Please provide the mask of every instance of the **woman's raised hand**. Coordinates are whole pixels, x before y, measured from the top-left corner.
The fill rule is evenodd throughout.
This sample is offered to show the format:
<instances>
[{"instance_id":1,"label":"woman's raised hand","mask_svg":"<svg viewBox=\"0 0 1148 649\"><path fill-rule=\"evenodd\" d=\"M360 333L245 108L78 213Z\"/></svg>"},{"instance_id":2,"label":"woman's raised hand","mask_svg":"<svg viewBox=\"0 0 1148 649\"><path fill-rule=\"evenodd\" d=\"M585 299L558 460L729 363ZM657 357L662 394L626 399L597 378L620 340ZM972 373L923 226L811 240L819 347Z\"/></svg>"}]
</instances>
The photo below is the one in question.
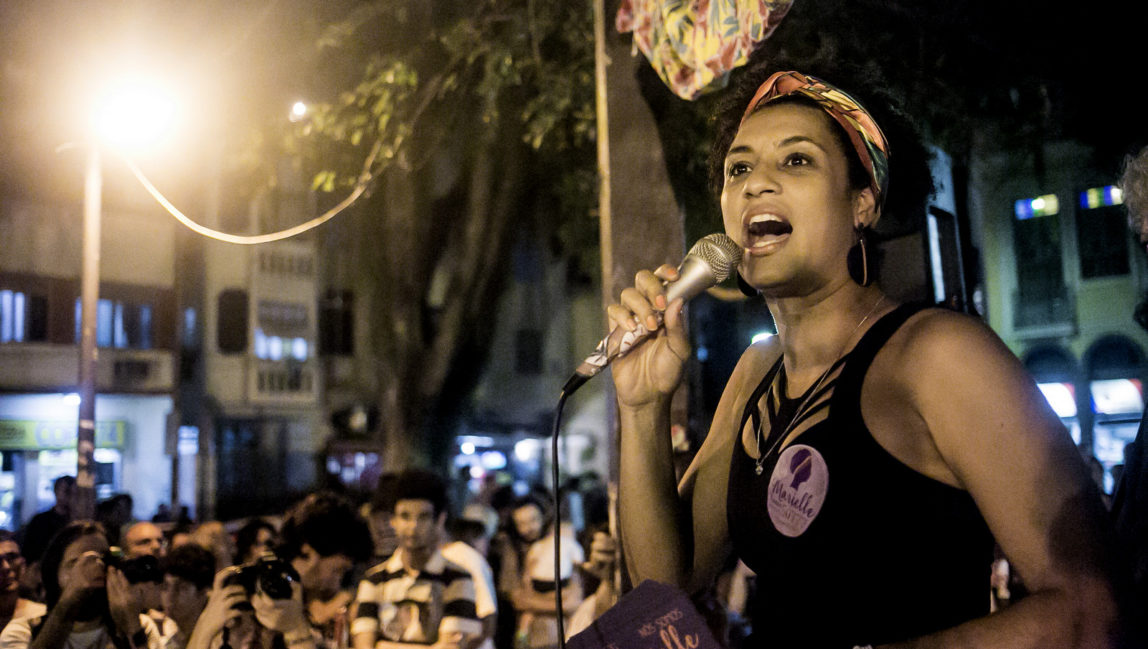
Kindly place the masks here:
<instances>
[{"instance_id":1,"label":"woman's raised hand","mask_svg":"<svg viewBox=\"0 0 1148 649\"><path fill-rule=\"evenodd\" d=\"M669 304L665 301L664 282L676 280L678 275L677 269L669 265L663 265L653 272L643 270L637 273L634 286L623 290L618 303L608 306L607 313L611 326L633 331L640 325L654 332L651 337L624 356L615 360L611 366L618 400L621 406L637 407L671 395L681 379L684 361L689 357L690 349L682 318L683 302L680 298ZM659 329L659 314L665 320Z\"/></svg>"}]
</instances>

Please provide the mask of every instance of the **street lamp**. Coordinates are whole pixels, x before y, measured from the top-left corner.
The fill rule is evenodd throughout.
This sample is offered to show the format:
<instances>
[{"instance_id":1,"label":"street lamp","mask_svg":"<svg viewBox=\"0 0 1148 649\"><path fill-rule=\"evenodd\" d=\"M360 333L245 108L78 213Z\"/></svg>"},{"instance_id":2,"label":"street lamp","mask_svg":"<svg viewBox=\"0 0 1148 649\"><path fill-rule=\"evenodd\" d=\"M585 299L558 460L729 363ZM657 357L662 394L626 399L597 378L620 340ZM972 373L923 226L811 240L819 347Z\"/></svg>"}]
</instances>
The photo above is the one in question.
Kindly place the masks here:
<instances>
[{"instance_id":1,"label":"street lamp","mask_svg":"<svg viewBox=\"0 0 1148 649\"><path fill-rule=\"evenodd\" d=\"M114 147L125 152L154 141L170 126L174 113L174 104L169 93L163 92L158 85L136 80L124 79L114 85L96 104L93 127L88 138L84 186L81 282L81 331L79 373L79 403L77 438L77 488L74 517L86 519L94 518L95 505L95 473L94 469L96 374L98 357L97 334L97 311L99 296L100 230L102 199L102 173L101 152L104 147Z\"/></svg>"}]
</instances>

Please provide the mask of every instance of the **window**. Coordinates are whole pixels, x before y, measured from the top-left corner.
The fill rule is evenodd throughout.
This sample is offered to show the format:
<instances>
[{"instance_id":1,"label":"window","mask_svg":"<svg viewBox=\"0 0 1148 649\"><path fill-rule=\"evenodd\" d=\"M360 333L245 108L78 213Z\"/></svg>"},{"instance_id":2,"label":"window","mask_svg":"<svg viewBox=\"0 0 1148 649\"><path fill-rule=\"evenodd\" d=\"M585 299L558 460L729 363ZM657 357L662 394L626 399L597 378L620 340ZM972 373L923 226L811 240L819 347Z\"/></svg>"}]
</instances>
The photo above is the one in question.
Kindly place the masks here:
<instances>
[{"instance_id":1,"label":"window","mask_svg":"<svg viewBox=\"0 0 1148 649\"><path fill-rule=\"evenodd\" d=\"M352 292L329 289L320 304L319 323L319 354L324 355L352 355L354 351L354 317Z\"/></svg>"},{"instance_id":2,"label":"window","mask_svg":"<svg viewBox=\"0 0 1148 649\"><path fill-rule=\"evenodd\" d=\"M217 340L220 353L245 353L248 345L248 295L246 291L239 289L229 289L221 292L218 297L218 323Z\"/></svg>"},{"instance_id":3,"label":"window","mask_svg":"<svg viewBox=\"0 0 1148 649\"><path fill-rule=\"evenodd\" d=\"M256 325L254 331L254 355L260 359L278 361L287 360L306 361L309 355L308 332L311 317L305 304L266 300L260 300L256 308Z\"/></svg>"},{"instance_id":4,"label":"window","mask_svg":"<svg viewBox=\"0 0 1148 649\"><path fill-rule=\"evenodd\" d=\"M1127 222L1121 205L1108 205L1089 209L1082 208L1077 211L1076 225L1077 237L1080 259L1080 271L1082 279L1127 275L1130 271Z\"/></svg>"},{"instance_id":5,"label":"window","mask_svg":"<svg viewBox=\"0 0 1148 649\"><path fill-rule=\"evenodd\" d=\"M198 318L197 312L195 308L188 307L184 309L183 318L182 346L188 349L198 349L199 345Z\"/></svg>"},{"instance_id":6,"label":"window","mask_svg":"<svg viewBox=\"0 0 1148 649\"><path fill-rule=\"evenodd\" d=\"M100 298L97 303L96 316L96 341L98 347L115 348L150 349L152 345L152 330L153 310L151 304L140 304ZM75 341L80 342L82 335L82 301L78 297L75 302Z\"/></svg>"},{"instance_id":7,"label":"window","mask_svg":"<svg viewBox=\"0 0 1148 649\"><path fill-rule=\"evenodd\" d=\"M1017 277L1017 300L1014 326L1021 327L1049 324L1064 321L1068 316L1070 305L1064 280L1059 219L1055 216L1035 216L1013 220L1014 240Z\"/></svg>"},{"instance_id":8,"label":"window","mask_svg":"<svg viewBox=\"0 0 1148 649\"><path fill-rule=\"evenodd\" d=\"M0 293L0 343L45 341L47 337L47 298L41 296L13 290L3 289Z\"/></svg>"}]
</instances>

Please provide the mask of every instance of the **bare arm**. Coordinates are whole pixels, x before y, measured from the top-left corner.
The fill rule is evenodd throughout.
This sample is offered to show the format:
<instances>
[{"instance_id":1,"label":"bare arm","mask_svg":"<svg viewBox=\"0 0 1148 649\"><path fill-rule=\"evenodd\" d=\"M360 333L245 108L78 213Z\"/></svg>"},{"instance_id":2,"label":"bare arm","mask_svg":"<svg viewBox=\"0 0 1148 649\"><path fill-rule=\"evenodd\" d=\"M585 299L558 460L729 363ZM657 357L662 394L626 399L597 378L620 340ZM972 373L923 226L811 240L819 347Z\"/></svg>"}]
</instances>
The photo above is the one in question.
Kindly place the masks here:
<instances>
[{"instance_id":1,"label":"bare arm","mask_svg":"<svg viewBox=\"0 0 1148 649\"><path fill-rule=\"evenodd\" d=\"M729 551L725 504L731 454L737 441L736 421L746 382L752 381L770 354L775 358L778 350L762 346L747 350L727 384L707 438L677 486L669 430L670 398L680 378L683 361L690 353L680 314L680 301L665 308L665 327L658 335L612 365L618 395L621 437L619 495L620 537L633 583L648 579L676 585L693 593L711 585ZM622 303L610 307L611 322L625 327L632 317L643 321L664 305L660 281L673 278L674 269L664 265L655 275L644 271L636 277L636 286L622 293Z\"/></svg>"},{"instance_id":2,"label":"bare arm","mask_svg":"<svg viewBox=\"0 0 1148 649\"><path fill-rule=\"evenodd\" d=\"M620 414L620 429L619 528L626 564L635 585L646 579L682 586L686 585L692 557L688 555L688 515L679 499L673 462L669 426L669 396L661 402L641 409L622 408Z\"/></svg>"},{"instance_id":3,"label":"bare arm","mask_svg":"<svg viewBox=\"0 0 1148 649\"><path fill-rule=\"evenodd\" d=\"M907 377L902 387L953 478L970 493L1011 563L1019 569L1032 594L1002 612L902 645L906 647L951 647L1052 648L1120 646L1121 633L1107 519L1099 494L1071 440L1025 370L998 338L978 321L948 313L928 313L909 328L899 359L892 360L896 373Z\"/></svg>"},{"instance_id":4,"label":"bare arm","mask_svg":"<svg viewBox=\"0 0 1148 649\"><path fill-rule=\"evenodd\" d=\"M63 648L72 629L73 620L70 614L58 603L47 615L39 633L33 638L28 646L32 649L59 649Z\"/></svg>"},{"instance_id":5,"label":"bare arm","mask_svg":"<svg viewBox=\"0 0 1148 649\"><path fill-rule=\"evenodd\" d=\"M690 566L686 517L678 497L669 431L671 398L681 378L683 364L690 351L682 320L681 301L666 305L661 281L676 277L676 270L664 265L655 274L647 271L638 272L634 287L623 290L619 303L608 308L612 326L633 330L640 321L657 334L614 363L612 369L620 413L620 467L619 492L620 536L627 565L634 583L647 579L684 586ZM664 309L665 328L657 329L656 314Z\"/></svg>"},{"instance_id":6,"label":"bare arm","mask_svg":"<svg viewBox=\"0 0 1148 649\"><path fill-rule=\"evenodd\" d=\"M519 612L539 613L553 615L557 609L554 593L543 593L535 590L529 583L529 578L524 578L524 583L515 592L513 598L514 607ZM564 613L568 615L573 613L582 601L582 588L580 576L576 573L571 576L567 586L563 587L562 593Z\"/></svg>"}]
</instances>

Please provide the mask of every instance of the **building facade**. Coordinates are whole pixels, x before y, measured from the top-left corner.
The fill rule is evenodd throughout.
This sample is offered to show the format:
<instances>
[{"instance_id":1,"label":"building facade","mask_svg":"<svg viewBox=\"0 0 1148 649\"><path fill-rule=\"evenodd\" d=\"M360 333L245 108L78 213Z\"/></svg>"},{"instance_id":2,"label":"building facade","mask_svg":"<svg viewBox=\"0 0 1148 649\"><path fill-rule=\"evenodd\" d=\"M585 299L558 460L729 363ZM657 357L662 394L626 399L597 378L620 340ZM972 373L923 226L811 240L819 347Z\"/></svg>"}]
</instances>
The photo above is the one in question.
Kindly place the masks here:
<instances>
[{"instance_id":1,"label":"building facade","mask_svg":"<svg viewBox=\"0 0 1148 649\"><path fill-rule=\"evenodd\" d=\"M12 529L53 503L51 484L58 475L75 475L80 324L81 204L58 202L5 190L0 197L0 408L0 527ZM160 504L172 501L172 457L175 447L170 420L177 369L174 223L140 201L106 205L103 216L97 334L99 361L96 383L96 428L97 498L105 498L120 491L133 494L135 517L150 517Z\"/></svg>"},{"instance_id":2,"label":"building facade","mask_svg":"<svg viewBox=\"0 0 1148 649\"><path fill-rule=\"evenodd\" d=\"M1073 142L1050 142L1043 147L1043 169L1038 169L1033 156L999 154L978 158L971 171L970 209L983 258L987 320L1027 367L1085 455L1097 458L1104 469L1105 490L1113 488L1112 468L1123 463L1123 447L1134 437L1144 406L1143 387L1147 372L1148 334L1131 318L1148 285L1148 268L1133 243L1111 165L1095 162L1092 150Z\"/></svg>"}]
</instances>

